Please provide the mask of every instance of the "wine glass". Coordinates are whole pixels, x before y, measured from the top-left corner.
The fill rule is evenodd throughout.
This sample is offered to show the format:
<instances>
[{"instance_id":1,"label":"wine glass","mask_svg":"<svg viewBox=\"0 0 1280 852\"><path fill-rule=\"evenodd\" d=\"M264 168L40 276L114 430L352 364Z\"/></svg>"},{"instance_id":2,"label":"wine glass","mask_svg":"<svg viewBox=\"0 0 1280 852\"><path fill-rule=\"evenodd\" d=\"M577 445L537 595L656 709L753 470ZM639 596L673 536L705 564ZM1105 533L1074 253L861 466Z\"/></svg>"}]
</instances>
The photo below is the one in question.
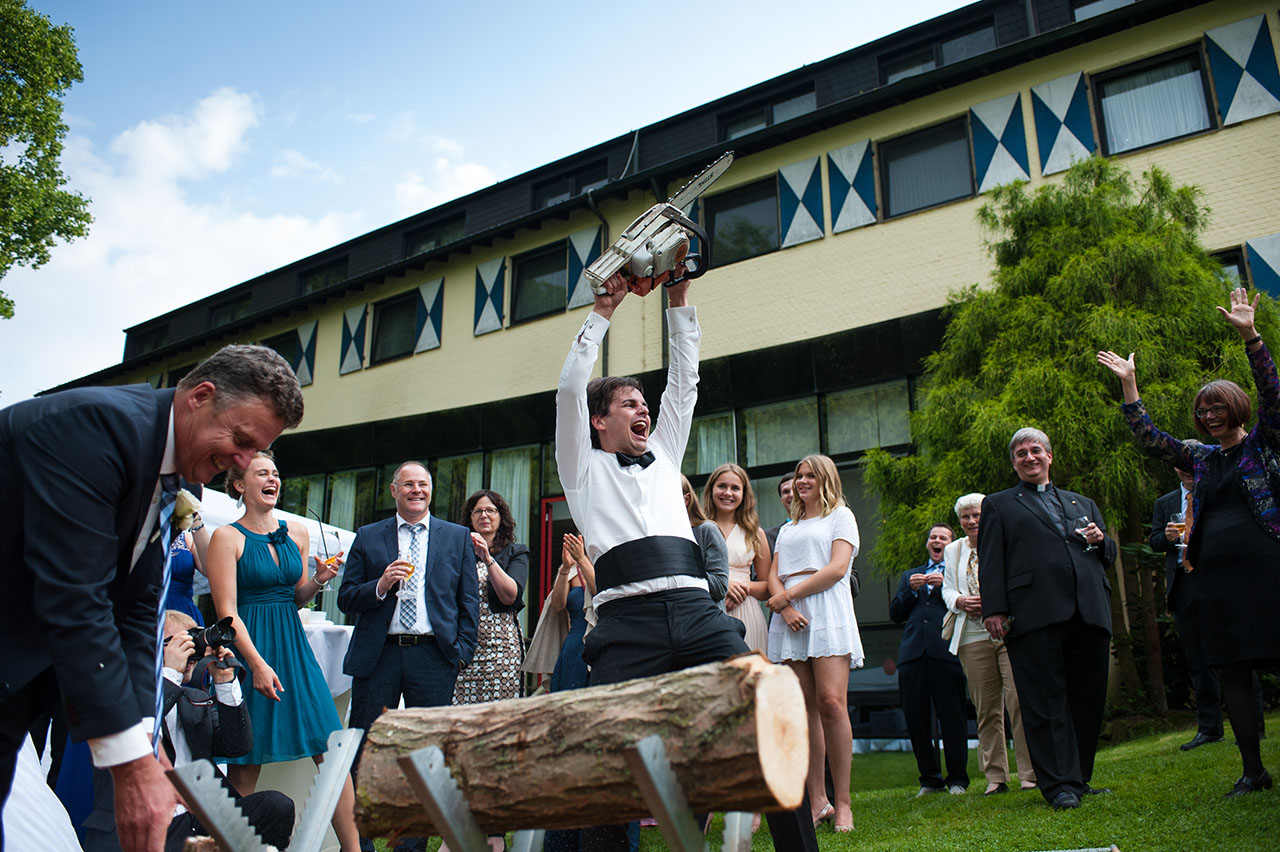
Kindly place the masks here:
<instances>
[{"instance_id":1,"label":"wine glass","mask_svg":"<svg viewBox=\"0 0 1280 852\"><path fill-rule=\"evenodd\" d=\"M406 587L406 581L416 572L416 567L413 562L409 557L407 553L402 552L398 554L396 562L408 566L409 570L405 577L399 584L396 595L399 600L403 600L411 596L411 592Z\"/></svg>"},{"instance_id":2,"label":"wine glass","mask_svg":"<svg viewBox=\"0 0 1280 852\"><path fill-rule=\"evenodd\" d=\"M1169 518L1169 524L1174 526L1179 535L1179 539L1174 546L1180 550L1186 549L1185 538L1185 513L1180 511L1172 513Z\"/></svg>"},{"instance_id":3,"label":"wine glass","mask_svg":"<svg viewBox=\"0 0 1280 852\"><path fill-rule=\"evenodd\" d=\"M1081 515L1074 520L1074 531L1084 539L1085 529L1090 525L1091 519L1085 515ZM1086 545L1083 551L1088 552L1096 550L1096 545L1090 542L1086 538Z\"/></svg>"}]
</instances>

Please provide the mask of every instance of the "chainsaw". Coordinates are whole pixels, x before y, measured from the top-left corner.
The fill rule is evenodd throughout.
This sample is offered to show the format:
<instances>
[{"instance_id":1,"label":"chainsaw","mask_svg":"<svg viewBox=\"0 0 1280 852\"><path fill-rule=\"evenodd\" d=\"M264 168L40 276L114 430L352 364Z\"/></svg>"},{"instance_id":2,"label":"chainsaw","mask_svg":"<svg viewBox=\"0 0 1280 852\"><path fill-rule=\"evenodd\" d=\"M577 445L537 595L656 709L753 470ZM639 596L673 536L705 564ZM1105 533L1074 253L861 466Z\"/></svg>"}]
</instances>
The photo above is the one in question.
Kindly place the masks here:
<instances>
[{"instance_id":1,"label":"chainsaw","mask_svg":"<svg viewBox=\"0 0 1280 852\"><path fill-rule=\"evenodd\" d=\"M643 296L653 288L653 279L673 270L682 262L687 270L682 278L664 282L667 287L701 276L707 268L700 254L689 254L690 234L698 236L703 252L710 248L710 240L705 230L685 215L684 210L727 170L733 161L733 152L729 150L702 171L665 202L656 204L626 227L612 245L584 271L593 293L600 295L606 293L605 281L622 269L631 280L629 286L631 292Z\"/></svg>"}]
</instances>

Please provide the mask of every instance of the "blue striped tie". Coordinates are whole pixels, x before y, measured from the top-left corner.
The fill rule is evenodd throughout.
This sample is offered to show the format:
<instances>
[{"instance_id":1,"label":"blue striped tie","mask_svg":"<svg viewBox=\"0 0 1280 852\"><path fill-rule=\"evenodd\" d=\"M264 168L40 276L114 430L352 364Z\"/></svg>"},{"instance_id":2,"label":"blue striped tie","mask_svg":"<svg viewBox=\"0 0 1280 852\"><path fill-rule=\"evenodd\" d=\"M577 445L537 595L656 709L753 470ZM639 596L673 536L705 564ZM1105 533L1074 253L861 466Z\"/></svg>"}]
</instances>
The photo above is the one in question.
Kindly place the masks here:
<instances>
[{"instance_id":1,"label":"blue striped tie","mask_svg":"<svg viewBox=\"0 0 1280 852\"><path fill-rule=\"evenodd\" d=\"M165 611L167 596L171 581L171 558L170 549L173 532L171 521L179 488L179 476L175 473L160 476L162 494L160 498L159 526L164 557L162 582L158 606L155 651L155 718L153 730L153 752L158 758L161 742L163 699L163 663Z\"/></svg>"},{"instance_id":2,"label":"blue striped tie","mask_svg":"<svg viewBox=\"0 0 1280 852\"><path fill-rule=\"evenodd\" d=\"M427 528L420 523L402 525L407 528L410 534L409 559L415 566L413 573L401 583L404 597L401 598L399 619L402 627L407 630L411 630L415 626L417 619L417 588L420 580L421 572L417 567L421 560L420 534Z\"/></svg>"}]
</instances>

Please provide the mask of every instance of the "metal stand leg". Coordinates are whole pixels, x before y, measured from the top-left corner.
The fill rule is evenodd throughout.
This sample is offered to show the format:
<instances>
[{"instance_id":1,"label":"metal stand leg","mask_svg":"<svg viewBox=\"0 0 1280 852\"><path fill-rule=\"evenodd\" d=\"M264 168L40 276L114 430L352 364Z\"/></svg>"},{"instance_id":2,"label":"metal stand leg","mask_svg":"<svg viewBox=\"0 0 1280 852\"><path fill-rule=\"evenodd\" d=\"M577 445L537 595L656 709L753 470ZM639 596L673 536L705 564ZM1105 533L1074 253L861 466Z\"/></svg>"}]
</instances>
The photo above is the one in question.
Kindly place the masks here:
<instances>
[{"instance_id":1,"label":"metal stand leg","mask_svg":"<svg viewBox=\"0 0 1280 852\"><path fill-rule=\"evenodd\" d=\"M661 737L653 734L625 751L625 756L645 800L658 823L669 848L677 852L705 852L707 845L702 831L695 821L684 793L670 766Z\"/></svg>"},{"instance_id":2,"label":"metal stand leg","mask_svg":"<svg viewBox=\"0 0 1280 852\"><path fill-rule=\"evenodd\" d=\"M745 812L726 812L724 818L725 825L722 852L748 852L751 848L753 814Z\"/></svg>"},{"instance_id":3,"label":"metal stand leg","mask_svg":"<svg viewBox=\"0 0 1280 852\"><path fill-rule=\"evenodd\" d=\"M401 769L438 830L453 852L488 852L487 837L481 830L451 773L445 765L443 752L437 746L430 746L398 759Z\"/></svg>"},{"instance_id":4,"label":"metal stand leg","mask_svg":"<svg viewBox=\"0 0 1280 852\"><path fill-rule=\"evenodd\" d=\"M514 832L511 852L542 852L546 829L527 829Z\"/></svg>"},{"instance_id":5,"label":"metal stand leg","mask_svg":"<svg viewBox=\"0 0 1280 852\"><path fill-rule=\"evenodd\" d=\"M181 794L188 807L216 840L223 852L261 852L266 848L261 838L245 818L211 763L205 759L170 770L167 774ZM358 747L362 730L347 729L330 733L328 747L289 847L292 852L319 852L327 826L332 818Z\"/></svg>"}]
</instances>

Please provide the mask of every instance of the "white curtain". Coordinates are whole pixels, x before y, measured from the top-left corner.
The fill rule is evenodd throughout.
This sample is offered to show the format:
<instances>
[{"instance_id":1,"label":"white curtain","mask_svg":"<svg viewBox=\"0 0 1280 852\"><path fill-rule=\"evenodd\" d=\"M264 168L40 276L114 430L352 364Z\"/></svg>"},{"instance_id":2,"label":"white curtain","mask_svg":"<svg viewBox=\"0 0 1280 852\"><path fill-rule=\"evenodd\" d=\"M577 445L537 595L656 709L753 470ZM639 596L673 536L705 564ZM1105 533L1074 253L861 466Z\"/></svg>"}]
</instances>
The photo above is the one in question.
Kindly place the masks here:
<instances>
[{"instance_id":1,"label":"white curtain","mask_svg":"<svg viewBox=\"0 0 1280 852\"><path fill-rule=\"evenodd\" d=\"M1200 71L1191 57L1136 73L1104 84L1101 101L1109 153L1114 154L1206 129L1210 126Z\"/></svg>"},{"instance_id":2,"label":"white curtain","mask_svg":"<svg viewBox=\"0 0 1280 852\"><path fill-rule=\"evenodd\" d=\"M348 471L330 474L330 501L328 523L351 530L355 529L355 504L357 488L357 471ZM336 589L340 586L342 574L330 582L330 591L323 593L319 608L323 610L328 618L338 624L346 624L345 615L338 610ZM332 540L326 536L326 544L331 544ZM311 566L305 566L306 570L311 570ZM309 493L308 504L312 503Z\"/></svg>"},{"instance_id":3,"label":"white curtain","mask_svg":"<svg viewBox=\"0 0 1280 852\"><path fill-rule=\"evenodd\" d=\"M709 473L722 464L736 461L734 426L732 413L705 418L695 423L697 444L697 458L695 474Z\"/></svg>"},{"instance_id":4,"label":"white curtain","mask_svg":"<svg viewBox=\"0 0 1280 852\"><path fill-rule=\"evenodd\" d=\"M535 446L493 452L490 458L490 489L501 495L507 502L511 510L515 524L515 540L521 544L531 545L528 528L532 501L535 497L532 476L533 462L539 447ZM528 635L528 580L526 580L526 606L518 614L522 635ZM535 556L531 552L529 570L530 580L536 575L538 568Z\"/></svg>"}]
</instances>

